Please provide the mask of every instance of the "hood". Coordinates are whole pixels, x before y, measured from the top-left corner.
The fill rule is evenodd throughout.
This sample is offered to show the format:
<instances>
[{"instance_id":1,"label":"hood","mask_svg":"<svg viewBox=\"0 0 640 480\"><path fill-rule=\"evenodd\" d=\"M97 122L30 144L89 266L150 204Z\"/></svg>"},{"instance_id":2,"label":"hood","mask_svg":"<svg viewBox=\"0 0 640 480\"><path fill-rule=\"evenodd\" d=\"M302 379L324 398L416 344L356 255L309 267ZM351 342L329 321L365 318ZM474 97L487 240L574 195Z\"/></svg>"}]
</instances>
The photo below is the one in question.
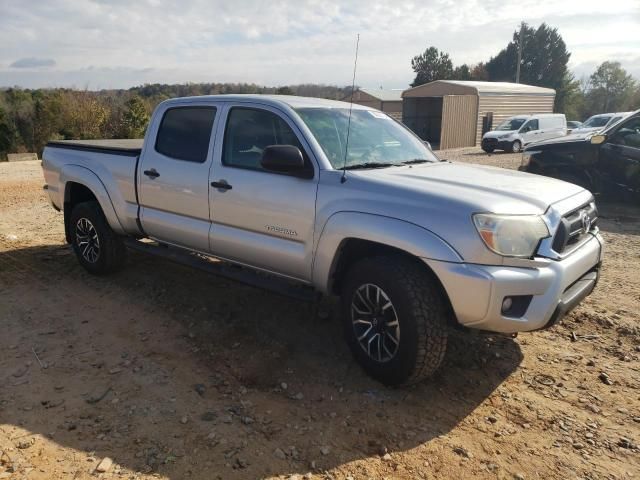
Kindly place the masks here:
<instances>
[{"instance_id":1,"label":"hood","mask_svg":"<svg viewBox=\"0 0 640 480\"><path fill-rule=\"evenodd\" d=\"M591 137L591 132L578 132L575 130L568 135L561 137L556 137L528 144L524 151L537 150L548 146L561 145L567 145L574 144L577 146L582 146L585 144L590 144L589 140Z\"/></svg>"},{"instance_id":2,"label":"hood","mask_svg":"<svg viewBox=\"0 0 640 480\"><path fill-rule=\"evenodd\" d=\"M518 132L518 130L494 130L492 131L486 132L483 136L483 138L498 138L502 136L511 135Z\"/></svg>"},{"instance_id":3,"label":"hood","mask_svg":"<svg viewBox=\"0 0 640 480\"><path fill-rule=\"evenodd\" d=\"M426 164L352 172L364 181L378 183L380 190L395 196L398 200L403 198L429 202L429 197L435 201L441 201L445 204L455 204L470 212L488 212L508 214L543 214L551 204L584 191L581 187L548 177L495 167L459 163L441 162L442 163Z\"/></svg>"}]
</instances>

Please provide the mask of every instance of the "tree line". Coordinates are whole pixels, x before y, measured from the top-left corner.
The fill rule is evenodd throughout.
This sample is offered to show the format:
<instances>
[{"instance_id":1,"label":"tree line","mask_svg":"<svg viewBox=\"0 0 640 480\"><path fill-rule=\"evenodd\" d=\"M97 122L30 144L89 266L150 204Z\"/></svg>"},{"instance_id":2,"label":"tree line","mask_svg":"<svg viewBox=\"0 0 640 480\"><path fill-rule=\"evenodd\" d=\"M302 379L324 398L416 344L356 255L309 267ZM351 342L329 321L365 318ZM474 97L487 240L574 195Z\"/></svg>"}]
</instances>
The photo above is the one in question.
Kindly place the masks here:
<instances>
[{"instance_id":1,"label":"tree line","mask_svg":"<svg viewBox=\"0 0 640 480\"><path fill-rule=\"evenodd\" d=\"M0 89L0 161L6 160L7 153L37 152L40 156L47 142L51 140L113 138L139 138L143 137L152 112L158 103L170 98L199 95L226 94L282 94L341 99L350 94L351 88L311 84L277 87L264 87L253 84L235 83L204 83L178 85L150 84L123 90L81 91L70 89L24 89L16 88Z\"/></svg>"},{"instance_id":2,"label":"tree line","mask_svg":"<svg viewBox=\"0 0 640 480\"><path fill-rule=\"evenodd\" d=\"M411 60L411 65L416 75L411 87L438 80L466 80L515 82L520 49L520 83L556 89L554 111L565 114L568 120L583 120L592 115L598 113L635 110L640 107L640 83L625 71L619 62L605 61L588 77L577 80L567 67L571 56L558 30L543 23L535 29L523 22L520 29L514 32L512 39L497 55L493 56L487 61L472 65L463 64L455 67L449 54L431 46Z\"/></svg>"}]
</instances>

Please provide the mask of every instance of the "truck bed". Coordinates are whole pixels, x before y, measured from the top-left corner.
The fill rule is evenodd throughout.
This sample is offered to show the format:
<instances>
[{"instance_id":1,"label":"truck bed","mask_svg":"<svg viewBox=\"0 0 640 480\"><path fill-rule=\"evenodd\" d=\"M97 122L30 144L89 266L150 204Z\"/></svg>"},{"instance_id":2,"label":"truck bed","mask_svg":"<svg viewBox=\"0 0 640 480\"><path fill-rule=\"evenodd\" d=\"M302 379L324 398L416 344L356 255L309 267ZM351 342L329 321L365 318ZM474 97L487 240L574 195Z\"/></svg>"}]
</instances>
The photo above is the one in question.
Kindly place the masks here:
<instances>
[{"instance_id":1,"label":"truck bed","mask_svg":"<svg viewBox=\"0 0 640 480\"><path fill-rule=\"evenodd\" d=\"M91 151L95 152L129 156L138 156L141 152L144 139L98 139L96 140L73 140L51 141L47 143L47 147L72 149L76 150Z\"/></svg>"}]
</instances>

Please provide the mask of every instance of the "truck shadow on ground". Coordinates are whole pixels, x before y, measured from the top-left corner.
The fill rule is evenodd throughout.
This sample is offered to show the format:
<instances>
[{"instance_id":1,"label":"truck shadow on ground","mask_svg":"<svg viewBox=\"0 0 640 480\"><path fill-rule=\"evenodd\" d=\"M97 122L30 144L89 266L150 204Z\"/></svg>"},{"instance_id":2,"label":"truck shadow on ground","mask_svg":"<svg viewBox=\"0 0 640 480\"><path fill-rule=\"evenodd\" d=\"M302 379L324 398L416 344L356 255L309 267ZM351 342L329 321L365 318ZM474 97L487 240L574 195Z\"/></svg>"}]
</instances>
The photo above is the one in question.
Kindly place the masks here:
<instances>
[{"instance_id":1,"label":"truck shadow on ground","mask_svg":"<svg viewBox=\"0 0 640 480\"><path fill-rule=\"evenodd\" d=\"M89 476L102 457L111 457L120 468L175 478L247 478L324 471L364 457L379 462L383 454L413 449L449 432L488 398L501 395L496 390L517 368L523 359L518 343L510 338L453 332L444 365L431 380L411 388L389 389L367 378L353 361L342 339L340 323L330 301L317 307L139 254L131 254L126 270L109 277L91 277L80 268L67 246L57 245L17 249L3 243L0 247L0 351L5 353L0 358L0 449L9 455L0 468L25 469L42 451L52 458L79 456L67 478ZM56 462L38 467L54 473ZM25 439L32 442L25 448L18 448Z\"/></svg>"}]
</instances>

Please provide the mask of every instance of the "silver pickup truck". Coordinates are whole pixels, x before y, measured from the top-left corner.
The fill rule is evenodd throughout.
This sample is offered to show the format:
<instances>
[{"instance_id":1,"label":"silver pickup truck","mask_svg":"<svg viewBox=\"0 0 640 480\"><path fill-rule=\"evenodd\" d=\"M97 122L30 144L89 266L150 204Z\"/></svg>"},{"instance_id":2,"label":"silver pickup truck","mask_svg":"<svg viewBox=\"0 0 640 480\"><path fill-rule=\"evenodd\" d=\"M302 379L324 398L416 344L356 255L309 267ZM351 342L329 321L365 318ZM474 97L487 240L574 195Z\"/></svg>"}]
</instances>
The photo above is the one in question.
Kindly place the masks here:
<instances>
[{"instance_id":1,"label":"silver pickup truck","mask_svg":"<svg viewBox=\"0 0 640 480\"><path fill-rule=\"evenodd\" d=\"M354 356L370 375L389 385L417 382L435 372L444 357L449 328L459 326L508 334L550 327L589 294L596 285L602 254L595 203L591 193L570 183L516 171L441 161L416 135L380 111L340 102L289 96L224 95L173 99L159 104L143 140L58 141L47 144L43 157L44 174L52 205L63 212L67 242L71 243L81 265L93 274L114 272L124 264L127 246L156 244L158 249L208 260L210 256L276 281L297 283L322 294L340 296L345 335Z\"/></svg>"}]
</instances>

